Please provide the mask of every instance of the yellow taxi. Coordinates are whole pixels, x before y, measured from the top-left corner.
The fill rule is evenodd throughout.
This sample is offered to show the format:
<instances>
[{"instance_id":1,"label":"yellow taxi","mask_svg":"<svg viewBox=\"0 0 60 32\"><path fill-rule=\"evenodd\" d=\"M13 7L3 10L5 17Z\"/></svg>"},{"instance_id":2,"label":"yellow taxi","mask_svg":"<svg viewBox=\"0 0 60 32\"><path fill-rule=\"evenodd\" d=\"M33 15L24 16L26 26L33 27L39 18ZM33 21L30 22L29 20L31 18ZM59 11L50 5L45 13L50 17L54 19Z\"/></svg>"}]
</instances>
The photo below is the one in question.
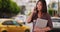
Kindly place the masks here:
<instances>
[{"instance_id":1,"label":"yellow taxi","mask_svg":"<svg viewBox=\"0 0 60 32\"><path fill-rule=\"evenodd\" d=\"M22 24L17 23L17 22L12 19L0 19L0 32L30 32L30 28L29 27Z\"/></svg>"}]
</instances>

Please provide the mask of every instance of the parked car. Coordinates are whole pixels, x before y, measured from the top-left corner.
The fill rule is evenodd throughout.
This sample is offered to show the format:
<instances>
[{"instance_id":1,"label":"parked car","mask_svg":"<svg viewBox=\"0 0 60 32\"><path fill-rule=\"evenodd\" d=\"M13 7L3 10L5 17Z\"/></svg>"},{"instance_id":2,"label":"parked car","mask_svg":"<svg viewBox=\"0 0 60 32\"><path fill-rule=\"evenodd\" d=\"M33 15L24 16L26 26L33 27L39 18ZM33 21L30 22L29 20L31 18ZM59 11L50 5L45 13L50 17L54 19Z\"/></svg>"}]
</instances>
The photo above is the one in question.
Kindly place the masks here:
<instances>
[{"instance_id":1,"label":"parked car","mask_svg":"<svg viewBox=\"0 0 60 32\"><path fill-rule=\"evenodd\" d=\"M51 17L53 26L53 30L51 31L56 32L60 32L60 17Z\"/></svg>"},{"instance_id":2,"label":"parked car","mask_svg":"<svg viewBox=\"0 0 60 32\"><path fill-rule=\"evenodd\" d=\"M30 32L30 28L29 27L18 23L12 19L0 19L0 32Z\"/></svg>"},{"instance_id":3,"label":"parked car","mask_svg":"<svg viewBox=\"0 0 60 32\"><path fill-rule=\"evenodd\" d=\"M52 17L51 20L52 18L53 28L60 28L60 18L56 17Z\"/></svg>"}]
</instances>

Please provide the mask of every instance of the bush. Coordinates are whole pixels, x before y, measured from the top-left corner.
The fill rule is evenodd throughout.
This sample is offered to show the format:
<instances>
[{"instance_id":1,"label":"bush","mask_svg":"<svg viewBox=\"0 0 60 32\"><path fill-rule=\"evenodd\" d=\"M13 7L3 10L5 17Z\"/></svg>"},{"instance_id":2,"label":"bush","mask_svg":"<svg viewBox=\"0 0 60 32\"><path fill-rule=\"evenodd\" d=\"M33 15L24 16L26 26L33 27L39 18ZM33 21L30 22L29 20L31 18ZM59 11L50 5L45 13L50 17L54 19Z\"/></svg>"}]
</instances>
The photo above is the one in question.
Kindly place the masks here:
<instances>
[{"instance_id":1,"label":"bush","mask_svg":"<svg viewBox=\"0 0 60 32\"><path fill-rule=\"evenodd\" d=\"M9 18L8 13L10 16L14 16L10 14L12 14L16 15L17 14L20 12L20 9L19 5L18 7L16 3L10 0L0 0L0 16L1 14L0 18L5 18L2 16L8 16Z\"/></svg>"}]
</instances>

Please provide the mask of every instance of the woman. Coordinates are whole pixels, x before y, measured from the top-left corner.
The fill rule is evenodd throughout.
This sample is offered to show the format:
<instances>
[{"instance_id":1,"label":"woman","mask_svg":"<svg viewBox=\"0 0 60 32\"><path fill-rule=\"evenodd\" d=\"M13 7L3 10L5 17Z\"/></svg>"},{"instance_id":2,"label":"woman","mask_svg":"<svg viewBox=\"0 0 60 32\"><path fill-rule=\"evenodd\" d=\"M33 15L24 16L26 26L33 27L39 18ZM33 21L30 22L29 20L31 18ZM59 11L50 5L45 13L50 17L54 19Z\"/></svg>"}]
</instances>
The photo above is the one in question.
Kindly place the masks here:
<instances>
[{"instance_id":1,"label":"woman","mask_svg":"<svg viewBox=\"0 0 60 32\"><path fill-rule=\"evenodd\" d=\"M52 28L52 23L50 15L47 13L47 9L46 2L45 0L39 0L37 3L35 8L31 14L27 19L28 24L29 23L32 22L38 18L49 20L48 21L46 28L44 28L40 29L39 27L35 27L33 23L33 28L34 26L33 31L36 32L46 32L51 30Z\"/></svg>"}]
</instances>

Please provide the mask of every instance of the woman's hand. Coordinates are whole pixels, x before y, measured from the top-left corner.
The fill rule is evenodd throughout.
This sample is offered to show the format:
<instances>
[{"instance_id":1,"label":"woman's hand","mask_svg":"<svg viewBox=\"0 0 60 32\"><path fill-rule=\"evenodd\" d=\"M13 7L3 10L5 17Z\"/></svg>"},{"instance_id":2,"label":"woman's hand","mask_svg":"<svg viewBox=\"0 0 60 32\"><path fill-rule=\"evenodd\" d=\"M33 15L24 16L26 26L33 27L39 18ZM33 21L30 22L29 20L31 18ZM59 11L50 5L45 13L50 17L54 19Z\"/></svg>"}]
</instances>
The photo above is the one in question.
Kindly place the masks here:
<instances>
[{"instance_id":1,"label":"woman's hand","mask_svg":"<svg viewBox=\"0 0 60 32\"><path fill-rule=\"evenodd\" d=\"M36 7L34 7L31 12L32 12L32 14L36 13Z\"/></svg>"},{"instance_id":2,"label":"woman's hand","mask_svg":"<svg viewBox=\"0 0 60 32\"><path fill-rule=\"evenodd\" d=\"M39 27L34 27L34 31L37 32L47 32L43 29L40 29Z\"/></svg>"}]
</instances>

